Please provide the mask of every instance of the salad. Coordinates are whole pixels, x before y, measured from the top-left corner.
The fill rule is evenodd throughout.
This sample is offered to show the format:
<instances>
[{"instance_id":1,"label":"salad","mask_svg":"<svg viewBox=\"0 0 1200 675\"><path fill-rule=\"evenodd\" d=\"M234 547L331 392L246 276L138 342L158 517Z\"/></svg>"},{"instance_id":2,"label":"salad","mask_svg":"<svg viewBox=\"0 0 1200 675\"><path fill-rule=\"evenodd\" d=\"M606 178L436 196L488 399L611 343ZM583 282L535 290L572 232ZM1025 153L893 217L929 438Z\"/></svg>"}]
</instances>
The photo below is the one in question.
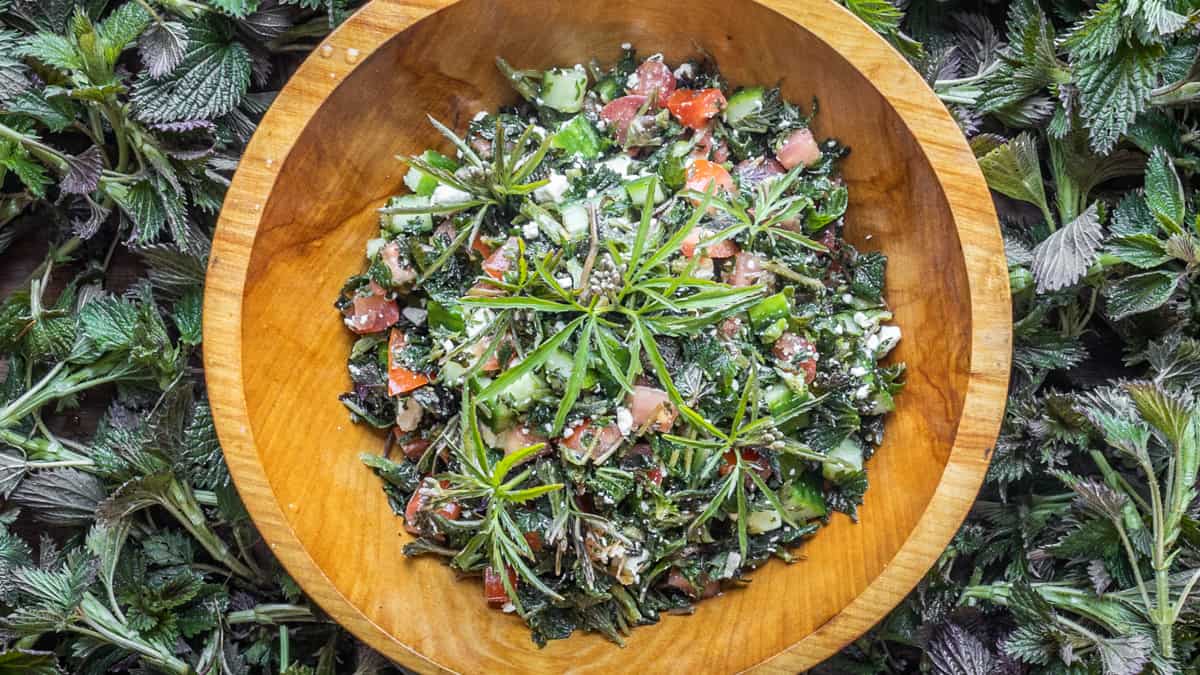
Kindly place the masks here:
<instances>
[{"instance_id":1,"label":"salad","mask_svg":"<svg viewBox=\"0 0 1200 675\"><path fill-rule=\"evenodd\" d=\"M865 463L883 438L883 420L902 384L903 363L881 364L901 336L884 299L885 256L857 251L840 237L848 195L836 167L848 150L833 140L818 141L809 128L817 102L806 111L769 87L730 88L709 60L672 67L657 55L642 59L629 46L608 69L597 63L535 72L497 63L524 102L473 118L461 136L431 117L447 148L405 158L407 191L382 207L379 237L366 242L366 271L348 280L336 304L356 339L348 357L353 389L341 397L355 420L387 431L384 452L364 455L414 539L404 553L439 556L461 573L482 578L483 602L523 617L539 645L581 629L599 631L619 644L628 631L744 583L748 572L773 557L794 560L794 549L839 511L854 517L867 486Z\"/></svg>"}]
</instances>

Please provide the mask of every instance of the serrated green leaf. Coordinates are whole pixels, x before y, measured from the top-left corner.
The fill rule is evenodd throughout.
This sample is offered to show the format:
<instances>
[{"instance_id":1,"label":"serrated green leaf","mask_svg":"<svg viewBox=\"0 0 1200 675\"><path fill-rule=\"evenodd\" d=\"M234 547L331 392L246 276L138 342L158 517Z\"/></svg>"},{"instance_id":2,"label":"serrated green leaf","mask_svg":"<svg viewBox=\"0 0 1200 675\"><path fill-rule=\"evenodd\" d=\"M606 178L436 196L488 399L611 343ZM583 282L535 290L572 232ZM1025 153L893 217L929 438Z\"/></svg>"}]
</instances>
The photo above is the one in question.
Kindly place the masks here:
<instances>
[{"instance_id":1,"label":"serrated green leaf","mask_svg":"<svg viewBox=\"0 0 1200 675\"><path fill-rule=\"evenodd\" d=\"M1106 252L1118 258L1123 262L1142 269L1148 269L1156 267L1170 260L1172 256L1167 253L1164 241L1149 233L1137 233L1112 239L1106 246Z\"/></svg>"},{"instance_id":2,"label":"serrated green leaf","mask_svg":"<svg viewBox=\"0 0 1200 675\"><path fill-rule=\"evenodd\" d=\"M1169 156L1160 148L1155 148L1147 162L1145 178L1145 191L1146 203L1157 220L1168 234L1179 234L1183 232L1183 226L1186 215L1186 199L1182 183Z\"/></svg>"},{"instance_id":3,"label":"serrated green leaf","mask_svg":"<svg viewBox=\"0 0 1200 675\"><path fill-rule=\"evenodd\" d=\"M44 125L52 132L60 132L70 126L75 119L77 111L75 105L65 97L55 97L48 100L43 91L35 89L29 89L11 98L5 106L9 112L28 116Z\"/></svg>"},{"instance_id":4,"label":"serrated green leaf","mask_svg":"<svg viewBox=\"0 0 1200 675\"><path fill-rule=\"evenodd\" d=\"M993 149L978 160L990 188L1012 198L1027 202L1039 207L1049 220L1049 209L1044 188L1036 139L1029 133L1023 133L1004 144Z\"/></svg>"},{"instance_id":5,"label":"serrated green leaf","mask_svg":"<svg viewBox=\"0 0 1200 675\"><path fill-rule=\"evenodd\" d=\"M65 71L78 70L83 68L83 61L75 47L67 38L54 33L42 32L27 37L19 49L20 53L26 56L31 57L49 66Z\"/></svg>"},{"instance_id":6,"label":"serrated green leaf","mask_svg":"<svg viewBox=\"0 0 1200 675\"><path fill-rule=\"evenodd\" d=\"M1127 35L1127 26L1123 18L1123 4L1117 0L1108 0L1101 4L1076 26L1064 41L1064 45L1073 59L1082 60L1093 60L1105 58L1115 52Z\"/></svg>"},{"instance_id":7,"label":"serrated green leaf","mask_svg":"<svg viewBox=\"0 0 1200 675\"><path fill-rule=\"evenodd\" d=\"M1110 286L1105 293L1108 302L1107 307L1108 315L1115 320L1156 309L1168 301L1180 282L1180 274L1168 271L1153 271L1123 278Z\"/></svg>"},{"instance_id":8,"label":"serrated green leaf","mask_svg":"<svg viewBox=\"0 0 1200 675\"><path fill-rule=\"evenodd\" d=\"M197 346L201 344L203 292L200 287L194 287L183 293L174 305L171 316L180 334L180 341L191 346Z\"/></svg>"},{"instance_id":9,"label":"serrated green leaf","mask_svg":"<svg viewBox=\"0 0 1200 675\"><path fill-rule=\"evenodd\" d=\"M1093 204L1074 220L1052 234L1034 248L1031 270L1037 282L1037 291L1041 293L1065 288L1074 284L1083 277L1094 260L1103 240L1103 230L1102 225L1103 211L1098 202Z\"/></svg>"},{"instance_id":10,"label":"serrated green leaf","mask_svg":"<svg viewBox=\"0 0 1200 675\"><path fill-rule=\"evenodd\" d=\"M139 76L134 85L132 95L137 118L149 122L164 122L201 119L213 119L232 111L242 99L250 85L251 65L249 51L242 45L208 26L198 26L193 32L188 54L180 65L167 76L156 79L146 74Z\"/></svg>"},{"instance_id":11,"label":"serrated green leaf","mask_svg":"<svg viewBox=\"0 0 1200 675\"><path fill-rule=\"evenodd\" d=\"M0 675L60 675L63 671L58 667L57 658L53 652L33 651L18 649L13 649L0 652Z\"/></svg>"},{"instance_id":12,"label":"serrated green leaf","mask_svg":"<svg viewBox=\"0 0 1200 675\"><path fill-rule=\"evenodd\" d=\"M102 42L105 58L110 65L116 62L122 51L134 42L151 22L151 16L143 6L137 2L125 2L118 6L99 23L96 28Z\"/></svg>"},{"instance_id":13,"label":"serrated green leaf","mask_svg":"<svg viewBox=\"0 0 1200 675\"><path fill-rule=\"evenodd\" d=\"M229 15L240 18L245 17L254 12L260 4L260 0L206 0L209 5L214 7Z\"/></svg>"},{"instance_id":14,"label":"serrated green leaf","mask_svg":"<svg viewBox=\"0 0 1200 675\"><path fill-rule=\"evenodd\" d=\"M1108 153L1141 111L1145 109L1147 100L1155 84L1155 65L1164 52L1161 46L1149 46L1124 43L1111 55L1100 60L1080 60L1072 62L1073 80L1078 87L1080 99L1080 113L1090 133L1092 147L1099 153Z\"/></svg>"}]
</instances>

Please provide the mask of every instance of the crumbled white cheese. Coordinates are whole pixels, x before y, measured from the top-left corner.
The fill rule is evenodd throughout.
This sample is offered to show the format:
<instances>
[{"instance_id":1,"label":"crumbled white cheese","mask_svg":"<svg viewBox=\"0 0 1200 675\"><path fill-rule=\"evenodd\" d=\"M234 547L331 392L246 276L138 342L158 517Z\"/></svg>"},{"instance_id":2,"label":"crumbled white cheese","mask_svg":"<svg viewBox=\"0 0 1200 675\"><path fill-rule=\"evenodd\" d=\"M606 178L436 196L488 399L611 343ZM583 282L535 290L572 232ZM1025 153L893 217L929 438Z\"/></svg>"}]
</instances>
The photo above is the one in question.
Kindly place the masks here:
<instances>
[{"instance_id":1,"label":"crumbled white cheese","mask_svg":"<svg viewBox=\"0 0 1200 675\"><path fill-rule=\"evenodd\" d=\"M861 327L867 328L873 325L873 323L864 313L860 312L855 312L853 316L854 322Z\"/></svg>"},{"instance_id":2,"label":"crumbled white cheese","mask_svg":"<svg viewBox=\"0 0 1200 675\"><path fill-rule=\"evenodd\" d=\"M569 289L573 287L574 281L572 277L568 275L563 276L556 279L556 280L563 289Z\"/></svg>"},{"instance_id":3,"label":"crumbled white cheese","mask_svg":"<svg viewBox=\"0 0 1200 675\"><path fill-rule=\"evenodd\" d=\"M525 239L530 240L538 238L540 234L540 230L536 221L531 220L522 226L522 233Z\"/></svg>"},{"instance_id":4,"label":"crumbled white cheese","mask_svg":"<svg viewBox=\"0 0 1200 675\"><path fill-rule=\"evenodd\" d=\"M850 369L850 373L852 376L859 377L866 375L867 371L864 367L860 366L856 366Z\"/></svg>"},{"instance_id":5,"label":"crumbled white cheese","mask_svg":"<svg viewBox=\"0 0 1200 675\"><path fill-rule=\"evenodd\" d=\"M542 202L550 201L556 203L561 202L565 194L569 188L569 181L563 174L553 173L548 177L548 183L534 191L534 198Z\"/></svg>"},{"instance_id":6,"label":"crumbled white cheese","mask_svg":"<svg viewBox=\"0 0 1200 675\"><path fill-rule=\"evenodd\" d=\"M870 386L864 384L857 389L855 393L855 398L861 400L865 399L869 396L870 392Z\"/></svg>"},{"instance_id":7,"label":"crumbled white cheese","mask_svg":"<svg viewBox=\"0 0 1200 675\"><path fill-rule=\"evenodd\" d=\"M621 154L602 162L603 165L615 173L620 176L625 176L629 173L629 169L634 160L627 155Z\"/></svg>"},{"instance_id":8,"label":"crumbled white cheese","mask_svg":"<svg viewBox=\"0 0 1200 675\"><path fill-rule=\"evenodd\" d=\"M627 51L631 50L633 45L629 42L623 42L620 46L622 50Z\"/></svg>"},{"instance_id":9,"label":"crumbled white cheese","mask_svg":"<svg viewBox=\"0 0 1200 675\"><path fill-rule=\"evenodd\" d=\"M631 91L637 87L639 82L639 78L636 71L629 75L626 81L626 88Z\"/></svg>"},{"instance_id":10,"label":"crumbled white cheese","mask_svg":"<svg viewBox=\"0 0 1200 675\"><path fill-rule=\"evenodd\" d=\"M878 356L881 357L890 352L896 345L901 337L901 331L898 326L890 325L880 326L879 336Z\"/></svg>"},{"instance_id":11,"label":"crumbled white cheese","mask_svg":"<svg viewBox=\"0 0 1200 675\"><path fill-rule=\"evenodd\" d=\"M470 338L474 338L489 328L493 324L495 317L494 313L489 309L485 307L480 307L467 312L465 326L466 335Z\"/></svg>"},{"instance_id":12,"label":"crumbled white cheese","mask_svg":"<svg viewBox=\"0 0 1200 675\"><path fill-rule=\"evenodd\" d=\"M450 204L455 204L470 201L472 198L471 194L448 185L443 184L439 184L435 189L430 198L431 205Z\"/></svg>"},{"instance_id":13,"label":"crumbled white cheese","mask_svg":"<svg viewBox=\"0 0 1200 675\"><path fill-rule=\"evenodd\" d=\"M624 407L618 407L616 411L616 421L618 428L623 435L628 435L633 427L633 418L630 410Z\"/></svg>"},{"instance_id":14,"label":"crumbled white cheese","mask_svg":"<svg viewBox=\"0 0 1200 675\"><path fill-rule=\"evenodd\" d=\"M403 316L415 325L420 325L424 324L428 314L427 310L415 307L406 307L402 312Z\"/></svg>"},{"instance_id":15,"label":"crumbled white cheese","mask_svg":"<svg viewBox=\"0 0 1200 675\"><path fill-rule=\"evenodd\" d=\"M690 62L685 62L676 69L673 74L678 79L682 79L691 78L694 74L694 65Z\"/></svg>"},{"instance_id":16,"label":"crumbled white cheese","mask_svg":"<svg viewBox=\"0 0 1200 675\"><path fill-rule=\"evenodd\" d=\"M842 294L842 302L846 304L850 304L853 300L853 296L848 293Z\"/></svg>"}]
</instances>

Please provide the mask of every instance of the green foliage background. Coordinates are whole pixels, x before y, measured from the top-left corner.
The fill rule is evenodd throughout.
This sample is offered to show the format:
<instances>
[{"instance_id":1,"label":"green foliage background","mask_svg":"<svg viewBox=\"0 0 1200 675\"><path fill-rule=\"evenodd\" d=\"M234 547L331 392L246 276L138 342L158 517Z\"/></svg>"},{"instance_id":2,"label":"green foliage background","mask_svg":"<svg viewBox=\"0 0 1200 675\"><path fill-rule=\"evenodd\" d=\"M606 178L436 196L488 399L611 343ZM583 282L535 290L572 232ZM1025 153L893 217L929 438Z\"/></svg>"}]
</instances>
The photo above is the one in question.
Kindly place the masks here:
<instances>
[{"instance_id":1,"label":"green foliage background","mask_svg":"<svg viewBox=\"0 0 1200 675\"><path fill-rule=\"evenodd\" d=\"M7 271L34 250L42 261L4 299L0 309L0 673L199 672L374 673L392 669L313 608L262 545L229 483L207 406L199 357L203 275L213 223L241 149L292 67L352 9L350 0L0 0L0 260ZM1192 0L1070 0L1001 2L846 0L846 4L913 62L959 121L993 189L1005 236L1013 292L1016 348L1008 412L984 491L961 532L917 590L881 625L819 670L832 673L1187 673L1200 671L1200 616L1192 589L1200 575L1200 514L1194 489L1200 457L1200 233L1194 184L1200 160L1200 129L1190 106L1200 94L1200 4ZM105 410L94 429L75 420L80 406Z\"/></svg>"}]
</instances>

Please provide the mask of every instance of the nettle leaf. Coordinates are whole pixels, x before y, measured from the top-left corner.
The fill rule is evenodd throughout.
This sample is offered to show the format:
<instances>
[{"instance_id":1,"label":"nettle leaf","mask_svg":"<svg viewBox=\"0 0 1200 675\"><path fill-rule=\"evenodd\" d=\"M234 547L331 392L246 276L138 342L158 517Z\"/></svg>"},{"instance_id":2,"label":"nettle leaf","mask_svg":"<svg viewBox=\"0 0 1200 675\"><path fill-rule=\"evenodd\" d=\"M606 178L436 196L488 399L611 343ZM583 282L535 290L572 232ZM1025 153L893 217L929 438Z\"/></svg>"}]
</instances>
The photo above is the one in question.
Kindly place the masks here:
<instances>
[{"instance_id":1,"label":"nettle leaf","mask_svg":"<svg viewBox=\"0 0 1200 675\"><path fill-rule=\"evenodd\" d=\"M148 244L157 240L164 227L168 225L173 233L177 233L186 228L186 211L182 196L163 180L155 178L138 181L132 185L116 184L108 186L107 192L113 199L133 224L132 241L137 244Z\"/></svg>"},{"instance_id":2,"label":"nettle leaf","mask_svg":"<svg viewBox=\"0 0 1200 675\"><path fill-rule=\"evenodd\" d=\"M1127 35L1126 25L1123 19L1124 5L1117 0L1106 0L1076 25L1064 41L1064 46L1073 59L1092 60L1105 58L1114 53Z\"/></svg>"},{"instance_id":3,"label":"nettle leaf","mask_svg":"<svg viewBox=\"0 0 1200 675\"><path fill-rule=\"evenodd\" d=\"M45 524L70 527L89 524L94 519L97 507L105 498L105 488L95 476L76 469L65 468L39 471L26 477L11 496L11 502L28 509L34 519Z\"/></svg>"},{"instance_id":4,"label":"nettle leaf","mask_svg":"<svg viewBox=\"0 0 1200 675\"><path fill-rule=\"evenodd\" d=\"M1106 253L1115 256L1123 262L1142 269L1148 269L1156 267L1172 259L1171 255L1166 251L1166 242L1149 233L1138 233L1112 239L1105 247Z\"/></svg>"},{"instance_id":5,"label":"nettle leaf","mask_svg":"<svg viewBox=\"0 0 1200 675\"><path fill-rule=\"evenodd\" d=\"M976 636L954 623L947 623L930 642L927 653L933 666L934 675L992 675L995 665L993 656Z\"/></svg>"},{"instance_id":6,"label":"nettle leaf","mask_svg":"<svg viewBox=\"0 0 1200 675\"><path fill-rule=\"evenodd\" d=\"M1102 217L1103 211L1099 202L1095 202L1074 220L1055 232L1035 247L1033 254L1032 272L1037 283L1037 291L1041 293L1069 287L1080 280L1094 261L1103 239Z\"/></svg>"},{"instance_id":7,"label":"nettle leaf","mask_svg":"<svg viewBox=\"0 0 1200 675\"><path fill-rule=\"evenodd\" d=\"M65 97L54 97L48 98L43 91L35 89L29 89L13 97L6 106L7 110L13 113L27 116L46 126L49 130L56 133L64 130L75 121L76 107L72 101Z\"/></svg>"},{"instance_id":8,"label":"nettle leaf","mask_svg":"<svg viewBox=\"0 0 1200 675\"><path fill-rule=\"evenodd\" d=\"M154 22L140 37L138 43L139 55L151 78L161 78L171 73L183 60L186 54L189 41L187 25L174 21Z\"/></svg>"},{"instance_id":9,"label":"nettle leaf","mask_svg":"<svg viewBox=\"0 0 1200 675\"><path fill-rule=\"evenodd\" d=\"M104 51L104 56L110 64L115 63L121 52L135 40L151 22L151 16L141 4L135 1L121 4L104 18L97 27L97 32L100 36Z\"/></svg>"},{"instance_id":10,"label":"nettle leaf","mask_svg":"<svg viewBox=\"0 0 1200 675\"><path fill-rule=\"evenodd\" d=\"M132 94L136 116L146 122L164 122L197 119L213 119L234 110L249 88L251 74L251 61L248 49L211 23L196 24L186 58L168 75L157 79L145 73L135 81Z\"/></svg>"},{"instance_id":11,"label":"nettle leaf","mask_svg":"<svg viewBox=\"0 0 1200 675\"><path fill-rule=\"evenodd\" d=\"M1024 132L1006 143L993 149L978 160L990 188L1007 196L1036 205L1045 213L1049 212L1040 165L1036 138L1028 132Z\"/></svg>"},{"instance_id":12,"label":"nettle leaf","mask_svg":"<svg viewBox=\"0 0 1200 675\"><path fill-rule=\"evenodd\" d=\"M1179 274L1169 271L1153 271L1123 278L1107 288L1105 294L1107 301L1107 313L1114 320L1122 319L1132 315L1146 312L1160 307L1168 301L1177 287L1181 278Z\"/></svg>"},{"instance_id":13,"label":"nettle leaf","mask_svg":"<svg viewBox=\"0 0 1200 675\"><path fill-rule=\"evenodd\" d=\"M1183 233L1183 226L1186 215L1186 200L1182 183L1174 167L1172 160L1162 148L1156 148L1152 153L1147 163L1145 178L1145 198L1150 210L1166 232L1173 234Z\"/></svg>"},{"instance_id":14,"label":"nettle leaf","mask_svg":"<svg viewBox=\"0 0 1200 675\"><path fill-rule=\"evenodd\" d=\"M260 4L260 0L207 0L207 4L216 8L232 16L240 18L245 17L255 11Z\"/></svg>"},{"instance_id":15,"label":"nettle leaf","mask_svg":"<svg viewBox=\"0 0 1200 675\"><path fill-rule=\"evenodd\" d=\"M0 181L9 170L15 175L35 197L43 197L47 186L52 182L45 168L37 161L31 155L23 146L8 142L0 142Z\"/></svg>"},{"instance_id":16,"label":"nettle leaf","mask_svg":"<svg viewBox=\"0 0 1200 675\"><path fill-rule=\"evenodd\" d=\"M1073 60L1073 79L1079 90L1081 116L1090 132L1092 147L1101 154L1111 150L1139 113L1145 109L1147 100L1155 84L1156 63L1163 53L1161 46L1147 46L1124 43L1111 55L1100 60Z\"/></svg>"},{"instance_id":17,"label":"nettle leaf","mask_svg":"<svg viewBox=\"0 0 1200 675\"><path fill-rule=\"evenodd\" d=\"M181 342L191 346L198 346L201 342L203 293L202 288L197 286L186 291L175 303L171 316L179 332Z\"/></svg>"},{"instance_id":18,"label":"nettle leaf","mask_svg":"<svg viewBox=\"0 0 1200 675\"><path fill-rule=\"evenodd\" d=\"M83 68L83 61L75 47L67 38L55 33L43 32L28 36L18 50L21 55L33 58L47 65L63 71L79 70Z\"/></svg>"},{"instance_id":19,"label":"nettle leaf","mask_svg":"<svg viewBox=\"0 0 1200 675\"><path fill-rule=\"evenodd\" d=\"M207 401L200 401L196 406L193 414L184 432L183 447L180 460L184 463L189 479L197 486L206 489L213 489L229 486L230 477L223 458L220 445L216 433L210 406Z\"/></svg>"},{"instance_id":20,"label":"nettle leaf","mask_svg":"<svg viewBox=\"0 0 1200 675\"><path fill-rule=\"evenodd\" d=\"M68 159L68 172L60 182L60 189L69 194L89 194L98 188L104 165L103 153L99 147L93 146L86 151Z\"/></svg>"},{"instance_id":21,"label":"nettle leaf","mask_svg":"<svg viewBox=\"0 0 1200 675\"><path fill-rule=\"evenodd\" d=\"M1181 30L1187 26L1188 18L1174 11L1169 5L1167 0L1142 0L1137 5L1141 19L1145 22L1149 29L1160 36L1168 36Z\"/></svg>"}]
</instances>

